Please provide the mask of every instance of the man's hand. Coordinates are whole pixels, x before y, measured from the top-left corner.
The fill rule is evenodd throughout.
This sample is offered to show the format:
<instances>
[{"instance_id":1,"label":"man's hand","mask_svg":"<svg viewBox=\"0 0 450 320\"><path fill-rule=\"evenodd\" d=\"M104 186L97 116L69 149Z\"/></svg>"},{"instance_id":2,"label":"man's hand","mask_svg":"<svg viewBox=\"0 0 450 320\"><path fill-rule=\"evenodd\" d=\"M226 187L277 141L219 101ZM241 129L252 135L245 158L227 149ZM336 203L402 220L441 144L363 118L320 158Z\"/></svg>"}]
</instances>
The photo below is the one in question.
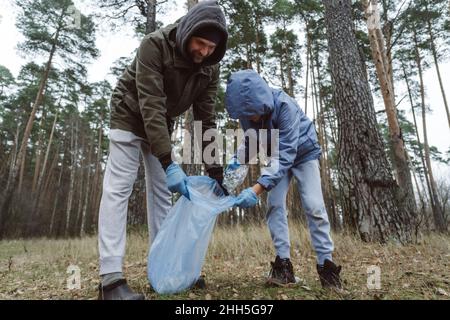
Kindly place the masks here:
<instances>
[{"instance_id":1,"label":"man's hand","mask_svg":"<svg viewBox=\"0 0 450 320\"><path fill-rule=\"evenodd\" d=\"M168 187L171 192L177 192L181 194L190 200L190 198L186 183L187 176L179 165L175 163L173 163L166 168L167 182Z\"/></svg>"},{"instance_id":2,"label":"man's hand","mask_svg":"<svg viewBox=\"0 0 450 320\"><path fill-rule=\"evenodd\" d=\"M235 205L241 208L247 208L254 207L257 203L258 199L256 194L252 187L245 189L238 195L238 196L236 200Z\"/></svg>"}]
</instances>

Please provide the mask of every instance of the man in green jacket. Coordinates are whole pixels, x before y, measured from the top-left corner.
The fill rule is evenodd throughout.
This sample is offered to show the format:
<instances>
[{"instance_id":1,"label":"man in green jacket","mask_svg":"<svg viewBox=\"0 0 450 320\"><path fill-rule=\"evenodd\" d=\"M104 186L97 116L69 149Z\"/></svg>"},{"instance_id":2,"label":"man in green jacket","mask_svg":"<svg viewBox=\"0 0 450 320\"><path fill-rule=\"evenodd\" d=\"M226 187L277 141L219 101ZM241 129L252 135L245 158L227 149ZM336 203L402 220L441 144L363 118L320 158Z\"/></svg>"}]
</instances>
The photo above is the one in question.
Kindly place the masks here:
<instances>
[{"instance_id":1,"label":"man in green jacket","mask_svg":"<svg viewBox=\"0 0 450 320\"><path fill-rule=\"evenodd\" d=\"M125 70L118 82L111 99L111 124L109 154L103 184L103 191L99 213L99 246L101 283L99 287L99 299L144 299L143 295L134 293L127 284L122 272L122 266L125 253L126 231L128 202L139 167L139 152L143 156L146 176L147 216L151 241L155 238L160 226L171 207L171 192L177 192L189 198L185 183L186 175L178 164L172 161L172 148L170 139L174 118L184 113L192 104L194 120L202 121L202 132L215 127L215 101L219 78L219 61L224 57L228 35L224 14L215 1L203 1L195 6L177 22L147 35L143 39L131 64ZM223 179L223 168L218 164L205 164L209 176L217 180L220 186ZM203 149L209 144L203 142Z\"/></svg>"}]
</instances>

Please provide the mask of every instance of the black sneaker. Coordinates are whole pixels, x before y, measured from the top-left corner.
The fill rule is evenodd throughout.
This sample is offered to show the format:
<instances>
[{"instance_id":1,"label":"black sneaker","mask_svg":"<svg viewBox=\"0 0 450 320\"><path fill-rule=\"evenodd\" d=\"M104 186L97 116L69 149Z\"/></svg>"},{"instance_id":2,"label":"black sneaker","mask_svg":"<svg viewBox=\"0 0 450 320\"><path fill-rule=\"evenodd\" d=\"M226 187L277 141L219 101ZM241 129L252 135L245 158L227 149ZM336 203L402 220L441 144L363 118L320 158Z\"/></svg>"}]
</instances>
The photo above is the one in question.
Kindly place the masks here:
<instances>
[{"instance_id":1,"label":"black sneaker","mask_svg":"<svg viewBox=\"0 0 450 320\"><path fill-rule=\"evenodd\" d=\"M99 286L99 291L98 300L145 300L144 295L133 292L127 283L126 279L120 279L108 285L104 286L101 283Z\"/></svg>"},{"instance_id":2,"label":"black sneaker","mask_svg":"<svg viewBox=\"0 0 450 320\"><path fill-rule=\"evenodd\" d=\"M317 265L317 272L318 272L322 287L325 288L331 288L342 289L342 286L339 274L340 274L342 267L336 265L331 261L327 259L326 259L323 266Z\"/></svg>"},{"instance_id":3,"label":"black sneaker","mask_svg":"<svg viewBox=\"0 0 450 320\"><path fill-rule=\"evenodd\" d=\"M292 264L289 258L282 259L278 256L276 256L275 262L270 262L271 266L271 270L266 284L272 286L287 286L297 283L295 278Z\"/></svg>"}]
</instances>

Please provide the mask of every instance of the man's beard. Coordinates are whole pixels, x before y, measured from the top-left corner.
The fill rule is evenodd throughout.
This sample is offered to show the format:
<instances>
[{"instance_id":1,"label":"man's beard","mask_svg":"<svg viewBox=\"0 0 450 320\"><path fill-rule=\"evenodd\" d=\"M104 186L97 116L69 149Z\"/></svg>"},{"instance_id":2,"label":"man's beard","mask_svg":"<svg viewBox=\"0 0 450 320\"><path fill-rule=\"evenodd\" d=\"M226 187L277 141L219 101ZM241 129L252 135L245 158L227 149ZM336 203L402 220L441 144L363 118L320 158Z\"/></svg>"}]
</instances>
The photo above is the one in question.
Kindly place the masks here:
<instances>
[{"instance_id":1,"label":"man's beard","mask_svg":"<svg viewBox=\"0 0 450 320\"><path fill-rule=\"evenodd\" d=\"M192 51L191 53L191 57L195 64L196 63L201 63L207 58L200 55L195 53L195 51Z\"/></svg>"}]
</instances>

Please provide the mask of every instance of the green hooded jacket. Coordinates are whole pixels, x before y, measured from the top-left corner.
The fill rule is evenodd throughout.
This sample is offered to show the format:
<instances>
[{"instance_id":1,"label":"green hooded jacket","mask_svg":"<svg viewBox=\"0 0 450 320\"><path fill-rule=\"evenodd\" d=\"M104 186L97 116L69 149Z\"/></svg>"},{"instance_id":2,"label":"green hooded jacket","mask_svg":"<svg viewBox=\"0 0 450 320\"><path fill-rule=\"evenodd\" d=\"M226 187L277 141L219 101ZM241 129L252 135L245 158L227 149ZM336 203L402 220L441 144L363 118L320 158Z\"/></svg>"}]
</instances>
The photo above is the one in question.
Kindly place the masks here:
<instances>
[{"instance_id":1,"label":"green hooded jacket","mask_svg":"<svg viewBox=\"0 0 450 320\"><path fill-rule=\"evenodd\" d=\"M219 61L224 57L228 35L225 19L222 11L215 1L204 1L195 6L183 17L176 23L160 29L144 37L131 64L126 69L118 81L111 98L111 129L120 129L130 131L138 136L146 139L150 145L152 153L158 158L165 169L171 162L171 153L172 149L170 137L173 125L174 118L184 113L192 104L194 120L202 120L202 131L212 128L216 128L215 119L215 101L219 80ZM186 50L189 39L198 29L207 26L213 27L222 33L222 39L211 56L204 60L202 64L194 64ZM206 166L207 170L221 166L215 165ZM209 143L203 143L203 147Z\"/></svg>"}]
</instances>

